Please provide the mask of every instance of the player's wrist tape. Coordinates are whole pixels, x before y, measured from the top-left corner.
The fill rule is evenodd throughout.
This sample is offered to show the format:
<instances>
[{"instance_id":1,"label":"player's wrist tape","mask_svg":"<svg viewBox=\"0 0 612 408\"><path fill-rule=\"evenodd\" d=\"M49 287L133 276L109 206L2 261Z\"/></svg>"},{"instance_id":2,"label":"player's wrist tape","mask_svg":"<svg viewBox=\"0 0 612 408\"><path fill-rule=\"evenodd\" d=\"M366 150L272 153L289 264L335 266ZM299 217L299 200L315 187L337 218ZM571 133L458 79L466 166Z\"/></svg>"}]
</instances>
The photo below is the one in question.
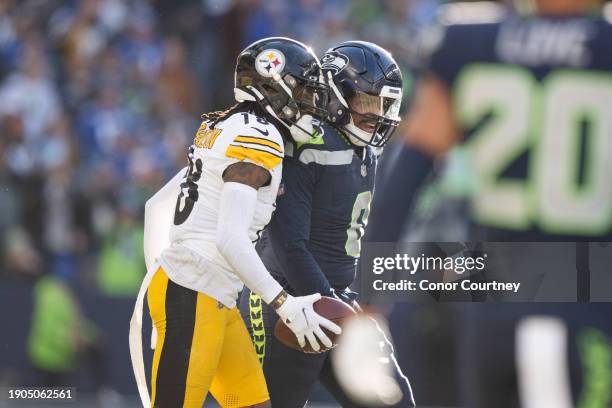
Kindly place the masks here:
<instances>
[{"instance_id":1,"label":"player's wrist tape","mask_svg":"<svg viewBox=\"0 0 612 408\"><path fill-rule=\"evenodd\" d=\"M281 290L281 292L274 298L270 304L273 308L274 309L276 310L284 304L288 297L288 294L284 291L286 290Z\"/></svg>"}]
</instances>

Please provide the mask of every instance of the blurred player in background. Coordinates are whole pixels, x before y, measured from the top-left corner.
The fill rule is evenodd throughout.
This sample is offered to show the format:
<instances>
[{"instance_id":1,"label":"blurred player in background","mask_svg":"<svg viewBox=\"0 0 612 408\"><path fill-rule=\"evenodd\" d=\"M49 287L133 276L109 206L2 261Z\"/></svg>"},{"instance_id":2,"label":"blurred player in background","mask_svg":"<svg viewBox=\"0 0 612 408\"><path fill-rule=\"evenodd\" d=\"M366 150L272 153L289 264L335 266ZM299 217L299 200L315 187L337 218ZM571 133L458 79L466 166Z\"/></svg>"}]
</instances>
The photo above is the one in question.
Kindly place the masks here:
<instances>
[{"instance_id":1,"label":"blurred player in background","mask_svg":"<svg viewBox=\"0 0 612 408\"><path fill-rule=\"evenodd\" d=\"M498 22L475 24L456 23L445 26L427 61L427 67L409 116L402 155L397 161L392 180L388 180L375 213L382 215L369 231L373 236L397 240L408 214L416 189L411 187L420 183L433 164L433 159L447 152L458 143L467 143L478 188L471 200L473 224L476 228L472 236L491 240L596 240L609 238L612 227L612 185L606 181L612 169L612 114L607 107L612 101L610 39L612 31L607 20L587 14L593 10L594 0L536 0L540 16L531 18L511 17Z\"/></svg>"},{"instance_id":2,"label":"blurred player in background","mask_svg":"<svg viewBox=\"0 0 612 408\"><path fill-rule=\"evenodd\" d=\"M146 289L150 313L157 333L152 372L152 391L151 406L165 408L202 406L209 390L222 407L270 406L265 379L247 331L236 308L236 299L245 284L276 312L296 335L302 346L307 340L315 350L332 345L322 326L338 334L341 328L313 312L312 304L321 296L317 293L302 297L289 296L269 273L257 254L253 244L271 217L281 178L284 140L293 137L311 137L313 116L325 114L327 90L322 80L320 63L310 49L301 43L285 38L268 38L250 45L238 57L235 72L235 96L238 103L227 111L206 114L189 152L189 166L179 187L176 177L151 200L146 215L147 233L164 229L158 225L156 203L162 207L161 215L169 210L164 197L168 194L176 200L169 245L149 270L136 305L135 315L140 313L142 299ZM148 405L140 341L140 327L136 324L130 335L133 362L143 403ZM156 245L144 248L149 261L158 254L150 251L161 249ZM164 237L147 236L146 243Z\"/></svg>"},{"instance_id":3,"label":"blurred player in background","mask_svg":"<svg viewBox=\"0 0 612 408\"><path fill-rule=\"evenodd\" d=\"M296 295L320 294L339 298L354 307L356 294L348 288L354 281L361 248L361 241L369 214L379 153L392 135L400 120L399 111L402 94L402 79L398 65L387 51L369 42L349 41L330 49L322 58L322 66L332 91L329 108L331 126L322 121L316 137L306 142L288 144L284 162L282 186L277 201L277 209L257 248L267 268L289 293ZM256 349L263 364L273 406L291 408L304 407L318 379L343 407L365 407L343 391L332 369L330 353L306 354L283 345L272 334L277 318L272 309L264 303L258 294L245 290L241 297L241 311L252 333ZM392 405L398 407L414 406L410 385L397 366L391 345L380 332L375 347L385 346L380 356L396 378L398 391ZM367 388L368 384L361 383L359 388ZM364 358L353 354L352 359Z\"/></svg>"},{"instance_id":4,"label":"blurred player in background","mask_svg":"<svg viewBox=\"0 0 612 408\"><path fill-rule=\"evenodd\" d=\"M469 239L495 241L609 241L612 230L612 184L608 181L612 170L612 25L596 13L597 0L538 0L533 2L537 15L498 18L498 14L482 13L479 5L471 5L470 20L452 19L428 41L430 50L424 74L410 113L401 151L374 204L369 239L378 242L398 241L408 218L417 190L437 159L459 143L466 143L478 188L470 198L472 230ZM514 407L520 403L527 407L611 406L612 368L610 337L612 331L609 306L570 306L512 305L474 305L466 318L462 375L467 407ZM530 324L533 313L562 316L563 321L551 318ZM594 350L606 357L605 363L593 364ZM513 259L520 259L521 254L513 254ZM583 337L586 330L593 336Z\"/></svg>"}]
</instances>

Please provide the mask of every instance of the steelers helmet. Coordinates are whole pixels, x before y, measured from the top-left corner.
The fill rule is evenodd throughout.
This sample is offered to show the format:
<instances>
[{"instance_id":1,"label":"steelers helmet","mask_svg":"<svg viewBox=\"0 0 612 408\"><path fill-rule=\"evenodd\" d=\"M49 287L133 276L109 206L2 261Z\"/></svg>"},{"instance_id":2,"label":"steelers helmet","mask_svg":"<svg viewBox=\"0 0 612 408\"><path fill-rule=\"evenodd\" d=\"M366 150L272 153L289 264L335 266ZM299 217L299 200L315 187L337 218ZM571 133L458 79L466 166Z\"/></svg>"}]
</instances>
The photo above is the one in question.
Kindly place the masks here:
<instances>
[{"instance_id":1,"label":"steelers helmet","mask_svg":"<svg viewBox=\"0 0 612 408\"><path fill-rule=\"evenodd\" d=\"M327 107L329 88L323 78L320 61L309 47L297 41L282 37L272 37L260 40L248 46L238 55L235 69L234 88L235 97L238 102L251 101L256 103L290 130L296 140L305 141L313 135L312 118L323 119L327 116Z\"/></svg>"}]
</instances>

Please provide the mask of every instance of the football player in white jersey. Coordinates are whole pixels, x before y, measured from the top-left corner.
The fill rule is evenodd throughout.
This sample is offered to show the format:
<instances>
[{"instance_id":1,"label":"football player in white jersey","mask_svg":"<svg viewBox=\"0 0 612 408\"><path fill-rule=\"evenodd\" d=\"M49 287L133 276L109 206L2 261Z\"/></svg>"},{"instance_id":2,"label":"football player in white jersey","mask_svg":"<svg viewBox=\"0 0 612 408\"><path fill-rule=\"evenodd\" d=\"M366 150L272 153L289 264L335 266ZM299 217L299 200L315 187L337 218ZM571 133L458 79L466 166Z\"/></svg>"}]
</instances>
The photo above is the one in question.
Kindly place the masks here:
<instances>
[{"instance_id":1,"label":"football player in white jersey","mask_svg":"<svg viewBox=\"0 0 612 408\"><path fill-rule=\"evenodd\" d=\"M148 271L137 300L130 330L130 349L140 395L145 406L165 408L186 407L201 407L209 391L223 407L269 407L269 397L261 366L246 328L236 307L236 300L244 284L274 308L303 346L307 340L315 350L333 345L321 328L340 334L340 327L314 312L313 304L321 294L299 297L289 296L269 274L253 247L259 233L271 218L281 178L284 144L283 137L306 141L313 134L312 117L324 117L328 91L322 79L320 63L312 51L301 43L285 38L268 38L250 45L238 57L235 72L235 96L238 103L226 111L206 114L189 151L189 167L162 188L147 204L145 215L145 255ZM145 292L156 335L151 377L152 396L149 400L144 371L140 338L142 304ZM175 201L173 217L168 210L167 199ZM169 226L170 239L158 235Z\"/></svg>"}]
</instances>

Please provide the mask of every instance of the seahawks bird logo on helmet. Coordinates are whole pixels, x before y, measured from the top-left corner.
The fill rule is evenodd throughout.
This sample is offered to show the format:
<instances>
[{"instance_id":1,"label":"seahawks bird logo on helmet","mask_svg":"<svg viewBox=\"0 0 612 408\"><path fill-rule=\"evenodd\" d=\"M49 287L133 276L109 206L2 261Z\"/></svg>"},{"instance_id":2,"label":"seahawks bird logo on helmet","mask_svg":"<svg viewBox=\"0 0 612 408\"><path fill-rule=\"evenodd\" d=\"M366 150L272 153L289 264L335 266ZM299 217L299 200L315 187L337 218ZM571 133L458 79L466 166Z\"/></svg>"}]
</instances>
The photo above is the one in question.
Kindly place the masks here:
<instances>
[{"instance_id":1,"label":"seahawks bird logo on helmet","mask_svg":"<svg viewBox=\"0 0 612 408\"><path fill-rule=\"evenodd\" d=\"M321 62L323 70L330 71L335 75L342 71L348 63L348 57L339 52L335 51L329 51L322 57Z\"/></svg>"}]
</instances>

